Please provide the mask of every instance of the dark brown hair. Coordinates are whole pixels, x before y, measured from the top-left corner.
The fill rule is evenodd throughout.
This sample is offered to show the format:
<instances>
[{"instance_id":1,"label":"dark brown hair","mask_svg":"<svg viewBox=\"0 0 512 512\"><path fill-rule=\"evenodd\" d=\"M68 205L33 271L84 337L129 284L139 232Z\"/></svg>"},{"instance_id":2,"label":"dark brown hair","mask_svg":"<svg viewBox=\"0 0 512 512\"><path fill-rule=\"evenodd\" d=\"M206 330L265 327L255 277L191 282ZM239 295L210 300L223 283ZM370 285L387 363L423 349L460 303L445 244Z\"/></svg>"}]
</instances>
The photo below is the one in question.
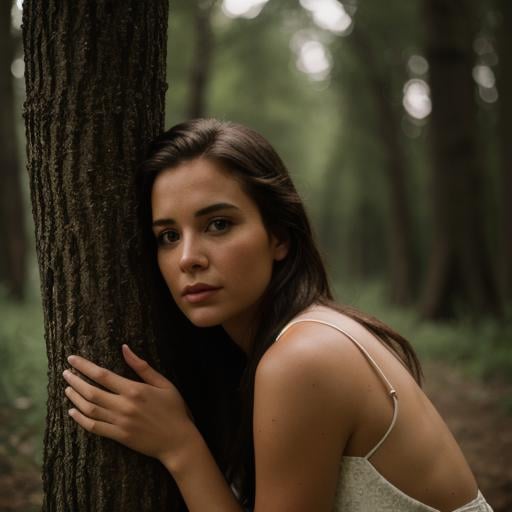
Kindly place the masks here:
<instances>
[{"instance_id":1,"label":"dark brown hair","mask_svg":"<svg viewBox=\"0 0 512 512\"><path fill-rule=\"evenodd\" d=\"M258 314L259 320L255 326L252 350L247 359L238 390L238 430L229 434L230 442L226 439L218 446L225 446L223 452L214 454L225 475L236 487L243 505L250 508L254 507L255 489L255 477L252 423L255 372L259 361L284 326L295 316L313 303L326 305L356 320L390 348L409 370L420 385L422 376L420 364L412 347L404 338L380 321L353 308L335 303L330 288L324 265L315 243L311 227L302 202L284 164L276 152L264 137L246 126L214 119L196 119L173 126L152 143L143 168L147 198L155 178L162 170L176 167L182 162L200 157L215 161L231 172L258 207L267 231L290 242L286 259L275 263L270 283L262 299ZM220 417L217 431L219 436L226 436L232 425L224 424Z\"/></svg>"}]
</instances>

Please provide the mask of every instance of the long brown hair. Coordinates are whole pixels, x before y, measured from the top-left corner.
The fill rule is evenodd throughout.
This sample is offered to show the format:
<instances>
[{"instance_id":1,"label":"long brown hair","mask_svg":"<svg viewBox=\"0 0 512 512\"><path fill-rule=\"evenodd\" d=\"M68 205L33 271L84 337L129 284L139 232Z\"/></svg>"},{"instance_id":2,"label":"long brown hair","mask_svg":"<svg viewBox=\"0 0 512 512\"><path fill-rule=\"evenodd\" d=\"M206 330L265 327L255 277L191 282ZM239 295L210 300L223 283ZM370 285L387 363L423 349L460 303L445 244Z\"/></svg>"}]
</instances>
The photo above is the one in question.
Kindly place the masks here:
<instances>
[{"instance_id":1,"label":"long brown hair","mask_svg":"<svg viewBox=\"0 0 512 512\"><path fill-rule=\"evenodd\" d=\"M255 372L261 357L273 343L280 330L295 316L313 303L326 305L356 320L390 348L400 359L421 386L421 366L415 353L409 342L382 322L353 308L335 303L331 292L323 262L316 245L310 224L303 205L287 170L281 159L266 139L250 128L233 122L225 122L210 118L190 120L176 125L157 138L152 144L143 168L147 198L156 175L163 170L178 166L182 162L200 157L218 162L238 180L242 188L257 204L267 231L290 242L286 259L275 263L271 280L260 303L251 352L247 358L238 388L238 403L234 407L239 418L235 432L219 417L218 435L226 438L217 445L225 448L214 455L226 476L236 487L242 504L250 508L254 507L255 481L252 422Z\"/></svg>"}]
</instances>

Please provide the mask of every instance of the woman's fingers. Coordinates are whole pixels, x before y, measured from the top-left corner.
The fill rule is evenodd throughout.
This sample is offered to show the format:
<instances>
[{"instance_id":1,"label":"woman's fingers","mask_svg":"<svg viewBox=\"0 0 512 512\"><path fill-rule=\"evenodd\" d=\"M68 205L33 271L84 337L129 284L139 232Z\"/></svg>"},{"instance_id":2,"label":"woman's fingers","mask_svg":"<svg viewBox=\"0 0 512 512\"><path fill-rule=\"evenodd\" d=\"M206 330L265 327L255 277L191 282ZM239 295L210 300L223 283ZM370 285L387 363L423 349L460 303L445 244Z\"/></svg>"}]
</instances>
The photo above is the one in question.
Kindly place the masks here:
<instances>
[{"instance_id":1,"label":"woman's fingers","mask_svg":"<svg viewBox=\"0 0 512 512\"><path fill-rule=\"evenodd\" d=\"M150 366L146 361L140 358L125 344L123 344L122 349L123 355L127 363L146 383L160 388L167 389L173 386L173 384Z\"/></svg>"},{"instance_id":2,"label":"woman's fingers","mask_svg":"<svg viewBox=\"0 0 512 512\"><path fill-rule=\"evenodd\" d=\"M121 394L137 383L129 379L127 379L105 368L99 366L80 356L73 355L68 357L68 362L75 368L85 375L106 388L118 394Z\"/></svg>"},{"instance_id":3,"label":"woman's fingers","mask_svg":"<svg viewBox=\"0 0 512 512\"><path fill-rule=\"evenodd\" d=\"M78 376L68 370L64 370L63 376L70 386L85 399L90 402L109 410L117 410L119 407L119 396L100 389L88 383Z\"/></svg>"},{"instance_id":4,"label":"woman's fingers","mask_svg":"<svg viewBox=\"0 0 512 512\"><path fill-rule=\"evenodd\" d=\"M106 422L89 418L77 409L72 408L68 412L71 417L81 426L86 430L90 432L122 443L125 435L122 429L116 426Z\"/></svg>"},{"instance_id":5,"label":"woman's fingers","mask_svg":"<svg viewBox=\"0 0 512 512\"><path fill-rule=\"evenodd\" d=\"M75 390L71 387L67 387L64 392L68 398L79 410L82 414L93 420L102 421L112 424L115 424L114 414L110 411L94 403L87 400Z\"/></svg>"}]
</instances>

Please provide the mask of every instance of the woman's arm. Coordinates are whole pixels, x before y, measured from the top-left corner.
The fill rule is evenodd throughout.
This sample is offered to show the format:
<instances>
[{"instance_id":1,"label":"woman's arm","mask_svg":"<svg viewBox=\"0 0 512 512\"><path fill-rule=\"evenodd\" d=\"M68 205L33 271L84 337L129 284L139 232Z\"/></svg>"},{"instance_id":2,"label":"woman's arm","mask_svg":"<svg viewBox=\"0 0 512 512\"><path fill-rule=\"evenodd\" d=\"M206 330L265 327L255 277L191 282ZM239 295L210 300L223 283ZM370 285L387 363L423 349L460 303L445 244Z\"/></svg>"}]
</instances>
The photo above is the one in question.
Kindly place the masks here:
<instances>
[{"instance_id":1,"label":"woman's arm","mask_svg":"<svg viewBox=\"0 0 512 512\"><path fill-rule=\"evenodd\" d=\"M333 351L328 339L291 338L291 333L267 351L259 365L256 375L254 411L254 439L256 466L256 497L255 512L330 512L339 473L340 457L352 428L352 415L346 412L354 410L353 404L347 405L350 400L350 383L355 380L347 367L340 385L340 358L332 357ZM72 418L89 432L113 439L141 453L158 458L175 479L190 512L244 512L191 418L184 401L171 383L125 347L123 352L128 363L146 382L140 383L126 379L81 357L69 358L75 368L113 393L99 389L67 371L65 377L70 384L65 393L78 408L72 410Z\"/></svg>"},{"instance_id":2,"label":"woman's arm","mask_svg":"<svg viewBox=\"0 0 512 512\"><path fill-rule=\"evenodd\" d=\"M340 474L341 457L347 441L354 427L354 399L352 384L355 380L352 368L345 368L343 346L329 334L310 329L301 331L290 332L268 350L261 360L256 373L254 411L254 440L256 471L256 493L255 512L332 512L336 488Z\"/></svg>"},{"instance_id":3,"label":"woman's arm","mask_svg":"<svg viewBox=\"0 0 512 512\"><path fill-rule=\"evenodd\" d=\"M242 508L225 479L203 438L195 426L191 425L189 438L180 452L162 456L160 460L171 474L176 482L188 508L189 512L244 512Z\"/></svg>"},{"instance_id":4,"label":"woman's arm","mask_svg":"<svg viewBox=\"0 0 512 512\"><path fill-rule=\"evenodd\" d=\"M64 377L69 384L65 393L77 408L70 409L70 416L81 426L89 432L115 440L136 451L156 458L164 464L176 481L190 512L243 512L193 421L185 402L173 384L149 366L147 362L137 357L128 347L123 346L123 354L126 361L144 381L144 383L129 380L78 356L71 356L68 360L75 369L106 388L102 390L88 383L78 375L69 371L64 372Z\"/></svg>"}]
</instances>

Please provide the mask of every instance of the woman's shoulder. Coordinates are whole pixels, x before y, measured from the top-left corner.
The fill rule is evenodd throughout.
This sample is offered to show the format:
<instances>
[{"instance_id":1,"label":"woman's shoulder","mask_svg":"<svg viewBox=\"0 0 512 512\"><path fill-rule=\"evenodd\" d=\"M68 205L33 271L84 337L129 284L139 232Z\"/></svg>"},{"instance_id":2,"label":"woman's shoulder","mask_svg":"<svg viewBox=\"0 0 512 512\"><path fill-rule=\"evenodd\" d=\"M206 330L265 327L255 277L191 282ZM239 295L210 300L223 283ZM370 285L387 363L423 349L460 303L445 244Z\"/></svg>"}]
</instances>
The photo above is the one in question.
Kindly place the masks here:
<instances>
[{"instance_id":1,"label":"woman's shoulder","mask_svg":"<svg viewBox=\"0 0 512 512\"><path fill-rule=\"evenodd\" d=\"M291 356L299 358L304 358L319 363L329 362L334 358L344 366L353 364L352 358L361 359L356 347L356 343L366 347L376 345L382 345L363 325L346 314L332 307L318 304L314 304L295 316L281 331L274 343L267 351L263 358L271 360L276 359L281 362Z\"/></svg>"},{"instance_id":2,"label":"woman's shoulder","mask_svg":"<svg viewBox=\"0 0 512 512\"><path fill-rule=\"evenodd\" d=\"M320 364L330 361L333 356L344 354L344 343L339 343L340 332L325 324L328 323L342 327L345 331L357 329L353 324L358 324L345 315L329 307L315 304L305 309L286 324L276 339L263 356L262 360L263 364L271 364L275 361L278 365L285 364L292 358L295 363L302 359L309 361L313 364Z\"/></svg>"},{"instance_id":3,"label":"woman's shoulder","mask_svg":"<svg viewBox=\"0 0 512 512\"><path fill-rule=\"evenodd\" d=\"M317 389L329 390L333 400L342 408L352 408L357 400L357 387L364 384L365 372L361 370L366 364L356 346L347 338L347 333L365 345L372 343L370 333L360 324L346 315L330 307L321 305L312 305L289 322L279 338L269 348L259 362L256 373L256 386L260 380L274 379L284 386L317 386ZM345 333L336 330L326 323L341 327Z\"/></svg>"},{"instance_id":4,"label":"woman's shoulder","mask_svg":"<svg viewBox=\"0 0 512 512\"><path fill-rule=\"evenodd\" d=\"M262 357L256 369L254 385L254 410L256 425L267 422L267 415L276 415L275 411L282 411L286 418L287 430L291 435L295 435L307 424L310 432L314 423L319 435L327 436L335 449L340 449L354 428L358 407L357 393L353 389L354 381L358 379L357 370L349 361L350 356L339 339L340 334L335 331L331 333L324 325L307 322L301 322L290 327L282 337L270 347ZM301 313L300 318L307 317Z\"/></svg>"},{"instance_id":5,"label":"woman's shoulder","mask_svg":"<svg viewBox=\"0 0 512 512\"><path fill-rule=\"evenodd\" d=\"M278 372L288 371L298 379L303 378L307 375L315 376L336 390L338 399L344 395L346 407L356 407L359 411L370 395L381 387L381 379L372 363L394 384L416 389L413 378L397 355L363 325L347 314L332 307L321 305L313 305L294 317L283 329L277 339L264 354L257 368L257 375L271 374L273 368Z\"/></svg>"}]
</instances>

